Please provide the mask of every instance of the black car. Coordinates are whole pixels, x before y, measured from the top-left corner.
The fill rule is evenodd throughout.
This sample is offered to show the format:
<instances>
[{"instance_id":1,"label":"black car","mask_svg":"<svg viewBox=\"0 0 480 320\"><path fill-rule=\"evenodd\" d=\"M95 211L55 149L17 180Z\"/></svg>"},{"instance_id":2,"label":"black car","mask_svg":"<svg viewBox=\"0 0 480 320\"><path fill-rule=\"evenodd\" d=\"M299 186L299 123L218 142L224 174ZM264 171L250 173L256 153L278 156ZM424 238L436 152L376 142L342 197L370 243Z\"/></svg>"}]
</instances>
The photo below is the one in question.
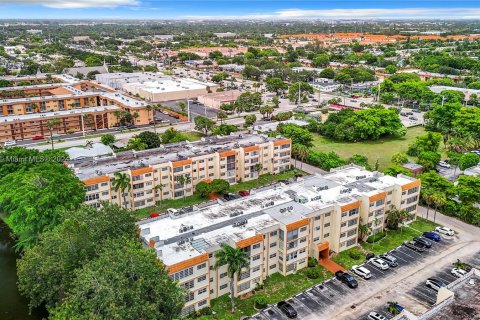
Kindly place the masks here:
<instances>
[{"instance_id":1,"label":"black car","mask_svg":"<svg viewBox=\"0 0 480 320\"><path fill-rule=\"evenodd\" d=\"M342 282L346 284L351 288L355 288L358 287L358 283L351 275L346 272L341 271L337 271L335 274L336 278Z\"/></svg>"},{"instance_id":2,"label":"black car","mask_svg":"<svg viewBox=\"0 0 480 320\"><path fill-rule=\"evenodd\" d=\"M405 241L404 244L407 248L411 249L418 252L424 252L426 248L416 245L414 241Z\"/></svg>"},{"instance_id":3,"label":"black car","mask_svg":"<svg viewBox=\"0 0 480 320\"><path fill-rule=\"evenodd\" d=\"M397 259L391 255L387 254L382 254L378 256L390 266L388 267L397 267L398 265Z\"/></svg>"},{"instance_id":4,"label":"black car","mask_svg":"<svg viewBox=\"0 0 480 320\"><path fill-rule=\"evenodd\" d=\"M288 303L284 301L280 301L277 305L278 308L289 318L295 318L297 317L297 313L295 309Z\"/></svg>"},{"instance_id":5,"label":"black car","mask_svg":"<svg viewBox=\"0 0 480 320\"><path fill-rule=\"evenodd\" d=\"M227 201L229 201L241 198L241 196L237 194L229 193L227 194L226 194L222 197Z\"/></svg>"},{"instance_id":6,"label":"black car","mask_svg":"<svg viewBox=\"0 0 480 320\"><path fill-rule=\"evenodd\" d=\"M137 127L133 124L129 124L125 127L128 129L133 129Z\"/></svg>"},{"instance_id":7,"label":"black car","mask_svg":"<svg viewBox=\"0 0 480 320\"><path fill-rule=\"evenodd\" d=\"M425 238L421 237L416 237L412 239L414 242L422 244L423 246L427 248L431 248L432 244L433 243L429 240Z\"/></svg>"}]
</instances>

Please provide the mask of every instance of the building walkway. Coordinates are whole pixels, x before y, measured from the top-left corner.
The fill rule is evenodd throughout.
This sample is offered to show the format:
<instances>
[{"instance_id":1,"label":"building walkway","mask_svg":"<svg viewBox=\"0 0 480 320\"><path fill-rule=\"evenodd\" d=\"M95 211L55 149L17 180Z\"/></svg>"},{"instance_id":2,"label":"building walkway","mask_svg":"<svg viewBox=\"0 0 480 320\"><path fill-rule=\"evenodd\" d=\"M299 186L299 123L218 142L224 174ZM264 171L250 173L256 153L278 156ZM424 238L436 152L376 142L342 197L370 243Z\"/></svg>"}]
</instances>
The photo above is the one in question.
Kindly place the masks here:
<instances>
[{"instance_id":1,"label":"building walkway","mask_svg":"<svg viewBox=\"0 0 480 320\"><path fill-rule=\"evenodd\" d=\"M292 158L291 162L296 168L301 170L307 173L312 175L315 174L324 174L329 173L319 168L300 161L293 158Z\"/></svg>"},{"instance_id":2,"label":"building walkway","mask_svg":"<svg viewBox=\"0 0 480 320\"><path fill-rule=\"evenodd\" d=\"M345 269L341 266L329 259L320 259L319 262L320 265L324 267L331 272L334 273L338 271L345 271Z\"/></svg>"}]
</instances>

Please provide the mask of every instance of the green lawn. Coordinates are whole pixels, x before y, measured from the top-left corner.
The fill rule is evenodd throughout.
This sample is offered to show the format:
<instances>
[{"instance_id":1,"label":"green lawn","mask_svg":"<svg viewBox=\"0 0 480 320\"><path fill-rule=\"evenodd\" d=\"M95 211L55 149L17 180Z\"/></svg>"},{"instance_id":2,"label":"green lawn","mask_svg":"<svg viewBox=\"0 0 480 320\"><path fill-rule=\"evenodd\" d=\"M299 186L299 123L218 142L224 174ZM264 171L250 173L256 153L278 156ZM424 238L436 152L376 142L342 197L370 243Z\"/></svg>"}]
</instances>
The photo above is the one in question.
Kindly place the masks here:
<instances>
[{"instance_id":1,"label":"green lawn","mask_svg":"<svg viewBox=\"0 0 480 320\"><path fill-rule=\"evenodd\" d=\"M213 300L212 301L212 309L217 313L213 316L205 316L200 319L216 319L237 320L242 316L249 316L257 312L254 307L254 300L256 296L260 295L264 296L269 304L273 304L290 297L316 284L324 281L332 276L333 274L318 264L316 267L320 272L320 277L316 279L310 279L305 275L308 268L300 270L296 274L292 274L285 277L278 273L272 275L265 280L263 289L257 290L254 295L246 299L235 298L235 302L237 307L235 314L230 313L230 300L229 295L225 295Z\"/></svg>"},{"instance_id":2,"label":"green lawn","mask_svg":"<svg viewBox=\"0 0 480 320\"><path fill-rule=\"evenodd\" d=\"M191 142L200 140L203 136L204 138L204 134L203 134L199 132L193 131L189 131L187 132L182 132L183 135L186 136L187 140Z\"/></svg>"},{"instance_id":3,"label":"green lawn","mask_svg":"<svg viewBox=\"0 0 480 320\"><path fill-rule=\"evenodd\" d=\"M404 137L398 138L392 138L392 137L380 139L376 141L367 141L354 143L352 142L340 142L315 134L314 135L314 145L313 150L328 152L333 151L343 158L348 158L355 154L364 155L368 157L370 165L373 167L378 158L379 164L379 170L382 171L389 166L391 157L394 153L401 152L406 152L409 144L413 142L417 136L424 134L425 130L423 126L408 128L407 133Z\"/></svg>"},{"instance_id":4,"label":"green lawn","mask_svg":"<svg viewBox=\"0 0 480 320\"><path fill-rule=\"evenodd\" d=\"M162 201L160 205L139 209L134 211L134 214L137 219L141 219L149 216L151 212L161 213L165 211L169 208L179 208L194 205L209 200L194 193L194 195L179 199L166 199ZM299 170L290 170L277 174L269 174L263 175L258 179L240 183L231 186L230 191L235 193L241 190L247 190L263 186L277 181L291 178L295 176L295 174L306 174Z\"/></svg>"},{"instance_id":5,"label":"green lawn","mask_svg":"<svg viewBox=\"0 0 480 320\"><path fill-rule=\"evenodd\" d=\"M403 230L387 231L385 237L377 242L371 243L362 242L361 245L367 251L375 253L377 255L385 252L397 247L407 240L410 240L414 237L419 235L423 232L432 230L439 225L430 221L417 217L417 220L404 227ZM334 261L348 270L354 265L358 265L365 261L365 255L363 252L358 259L351 258L351 251L360 252L359 248L353 248L341 252L332 259Z\"/></svg>"}]
</instances>

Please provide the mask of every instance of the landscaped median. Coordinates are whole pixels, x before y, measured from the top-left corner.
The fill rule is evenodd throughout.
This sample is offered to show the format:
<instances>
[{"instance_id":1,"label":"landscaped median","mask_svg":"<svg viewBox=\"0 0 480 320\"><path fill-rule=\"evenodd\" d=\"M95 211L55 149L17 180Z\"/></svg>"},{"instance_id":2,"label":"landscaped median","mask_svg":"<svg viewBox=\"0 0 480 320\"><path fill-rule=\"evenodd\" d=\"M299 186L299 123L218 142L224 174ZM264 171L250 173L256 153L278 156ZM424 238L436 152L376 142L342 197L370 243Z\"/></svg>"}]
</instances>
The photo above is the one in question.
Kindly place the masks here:
<instances>
[{"instance_id":1,"label":"landscaped median","mask_svg":"<svg viewBox=\"0 0 480 320\"><path fill-rule=\"evenodd\" d=\"M386 231L385 236L380 239L369 239L368 242L362 242L361 245L364 251L372 252L376 255L384 253L397 247L407 240L411 240L415 237L421 235L421 233L434 230L438 224L422 218L417 218L417 220L397 230ZM332 259L335 262L347 269L349 269L354 265L359 265L365 261L365 254L359 248L355 247L348 250L341 252Z\"/></svg>"},{"instance_id":2,"label":"landscaped median","mask_svg":"<svg viewBox=\"0 0 480 320\"><path fill-rule=\"evenodd\" d=\"M230 299L229 295L224 295L216 299L212 300L212 304L211 311L216 314L201 316L196 319L214 319L237 320L244 316L250 316L258 312L255 306L257 304L258 309L262 309L270 304L275 304L309 288L314 285L322 282L334 275L318 264L316 266L300 270L293 274L286 276L276 273L267 278L264 282L262 286L255 290L255 293L247 298L235 298L236 311L233 315L230 311ZM311 278L313 275L318 277Z\"/></svg>"}]
</instances>

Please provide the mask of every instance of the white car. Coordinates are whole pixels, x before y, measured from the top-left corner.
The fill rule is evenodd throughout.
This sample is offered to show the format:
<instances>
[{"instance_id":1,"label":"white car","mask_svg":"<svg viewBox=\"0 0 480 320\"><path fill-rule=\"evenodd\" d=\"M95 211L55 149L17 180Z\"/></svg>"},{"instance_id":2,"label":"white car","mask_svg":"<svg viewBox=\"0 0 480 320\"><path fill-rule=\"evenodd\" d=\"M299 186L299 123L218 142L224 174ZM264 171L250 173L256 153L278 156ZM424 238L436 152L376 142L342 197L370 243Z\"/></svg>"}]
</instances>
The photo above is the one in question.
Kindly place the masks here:
<instances>
[{"instance_id":1,"label":"white car","mask_svg":"<svg viewBox=\"0 0 480 320\"><path fill-rule=\"evenodd\" d=\"M465 270L458 268L454 268L450 271L452 272L450 273L458 278L460 278L464 277L467 273Z\"/></svg>"},{"instance_id":2,"label":"white car","mask_svg":"<svg viewBox=\"0 0 480 320\"><path fill-rule=\"evenodd\" d=\"M428 287L436 291L439 291L441 287L445 287L447 285L440 280L432 278L428 278L425 283L427 287Z\"/></svg>"},{"instance_id":3,"label":"white car","mask_svg":"<svg viewBox=\"0 0 480 320\"><path fill-rule=\"evenodd\" d=\"M441 227L436 227L435 230L436 232L447 235L452 236L456 233L451 229L447 227L443 227L443 226Z\"/></svg>"},{"instance_id":4,"label":"white car","mask_svg":"<svg viewBox=\"0 0 480 320\"><path fill-rule=\"evenodd\" d=\"M382 270L386 270L390 268L389 267L388 263L383 260L379 258L371 258L369 261L375 266Z\"/></svg>"},{"instance_id":5,"label":"white car","mask_svg":"<svg viewBox=\"0 0 480 320\"><path fill-rule=\"evenodd\" d=\"M444 161L440 161L439 164L440 167L447 168L451 168L451 165Z\"/></svg>"},{"instance_id":6,"label":"white car","mask_svg":"<svg viewBox=\"0 0 480 320\"><path fill-rule=\"evenodd\" d=\"M16 145L16 141L14 140L9 140L4 142L4 147L14 146Z\"/></svg>"},{"instance_id":7,"label":"white car","mask_svg":"<svg viewBox=\"0 0 480 320\"><path fill-rule=\"evenodd\" d=\"M365 279L367 279L371 278L371 272L366 268L362 266L358 266L354 265L352 268L353 272L359 276Z\"/></svg>"},{"instance_id":8,"label":"white car","mask_svg":"<svg viewBox=\"0 0 480 320\"><path fill-rule=\"evenodd\" d=\"M387 318L381 314L377 312L371 312L369 313L367 318L370 320L387 320Z\"/></svg>"}]
</instances>

